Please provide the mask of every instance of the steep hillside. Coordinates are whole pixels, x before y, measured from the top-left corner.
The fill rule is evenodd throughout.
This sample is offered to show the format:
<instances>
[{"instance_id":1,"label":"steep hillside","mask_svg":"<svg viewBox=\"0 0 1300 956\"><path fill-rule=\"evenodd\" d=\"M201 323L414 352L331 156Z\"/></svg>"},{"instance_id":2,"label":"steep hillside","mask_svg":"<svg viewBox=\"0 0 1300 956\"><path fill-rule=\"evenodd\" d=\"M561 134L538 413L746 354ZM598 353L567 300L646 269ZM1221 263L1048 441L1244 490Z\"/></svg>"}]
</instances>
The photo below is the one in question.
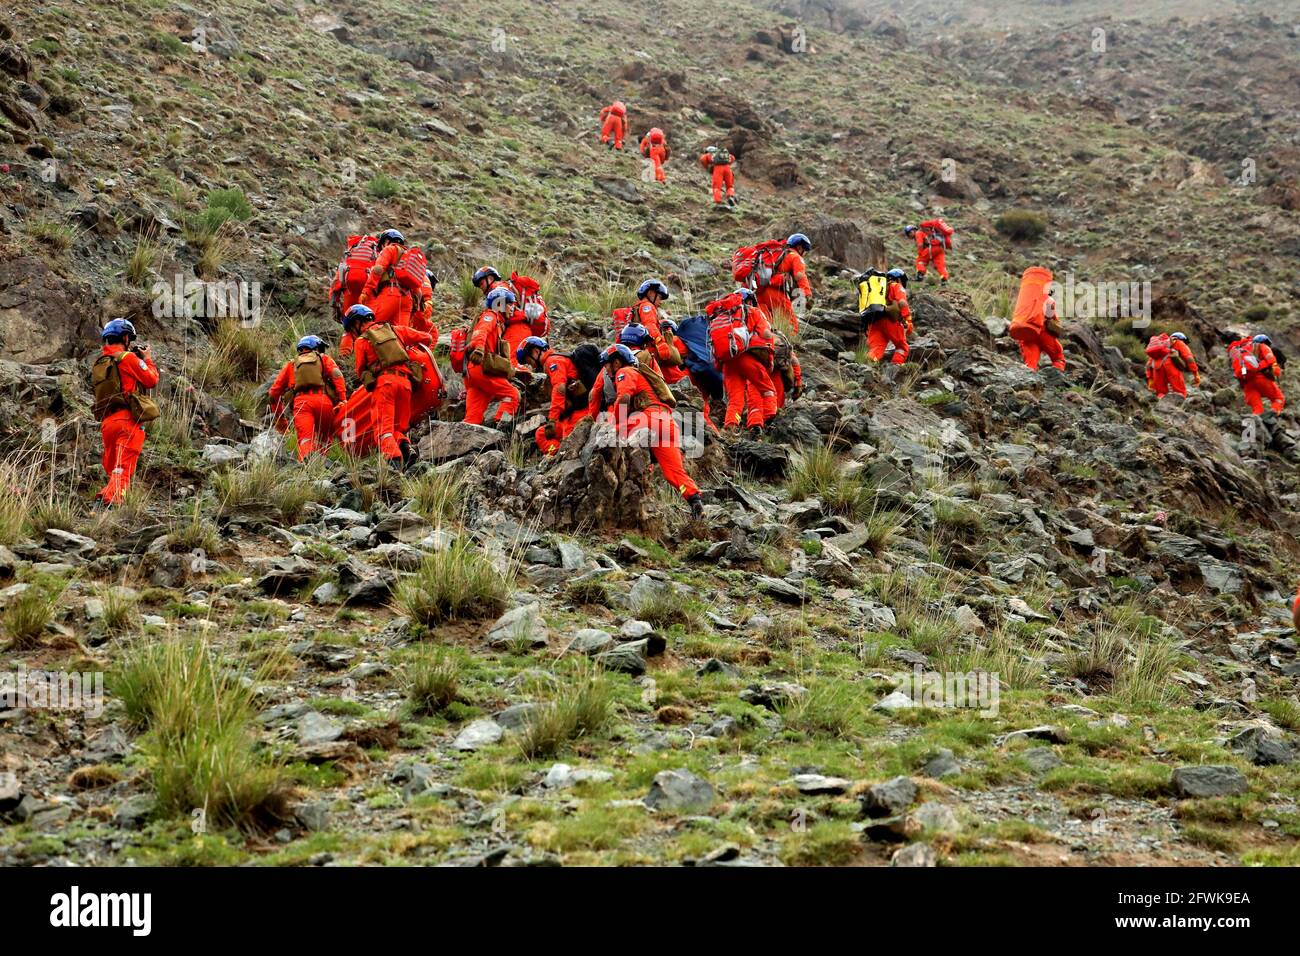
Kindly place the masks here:
<instances>
[{"instance_id":1,"label":"steep hillside","mask_svg":"<svg viewBox=\"0 0 1300 956\"><path fill-rule=\"evenodd\" d=\"M1079 51L1094 4L1020 5L1081 13L1079 20L1025 17L1026 29L991 39L973 6L929 29L875 14L846 23L847 4L803 5L804 34L768 5L683 0L340 5L233 0L206 11L166 0L88 0L74 9L21 2L0 35L0 444L0 863L912 865L1300 863L1300 659L1287 605L1300 573L1300 432L1290 411L1248 420L1222 351L1230 327L1265 327L1290 352L1295 282L1293 30L1226 8L1210 24L1165 24L1161 5L1117 26L1098 69ZM604 336L609 312L647 274L666 278L679 316L731 284L725 263L737 244L800 229L813 236L814 303L797 338L806 388L762 440L713 437L690 389L680 390L689 466L705 490L705 521L692 523L644 449L617 446L587 423L546 461L532 443L533 412L513 436L461 424L457 381L440 418L415 430L425 465L401 476L372 457L293 463L261 404L269 377L306 330L335 337L324 286L348 233L392 225L426 247L442 279L434 316L445 338L478 304L465 272L487 261L543 278L559 346ZM1152 282L1153 330L1184 328L1206 372L1189 401L1155 400L1142 386L1142 330L1123 317L1067 318L1067 371L1021 366L1005 320L1020 270L1038 262L1080 282ZM86 366L101 322L130 315L160 357L162 406L128 502L111 512L88 505L103 478ZM896 378L865 360L845 274L878 255L911 269L901 226L938 211L959 230L949 288L914 287L915 348ZM597 143L598 108L616 97L629 103L633 137L661 125L675 148L666 186L646 181L632 149L612 154ZM258 322L166 310L163 292L199 278L257 289ZM713 210L695 155L712 142L737 154L740 208ZM37 670L105 675L104 695L62 710L42 699ZM1042 235L1011 240L996 222L1013 209L1042 216ZM1232 187L1242 149L1259 156L1257 183Z\"/></svg>"}]
</instances>

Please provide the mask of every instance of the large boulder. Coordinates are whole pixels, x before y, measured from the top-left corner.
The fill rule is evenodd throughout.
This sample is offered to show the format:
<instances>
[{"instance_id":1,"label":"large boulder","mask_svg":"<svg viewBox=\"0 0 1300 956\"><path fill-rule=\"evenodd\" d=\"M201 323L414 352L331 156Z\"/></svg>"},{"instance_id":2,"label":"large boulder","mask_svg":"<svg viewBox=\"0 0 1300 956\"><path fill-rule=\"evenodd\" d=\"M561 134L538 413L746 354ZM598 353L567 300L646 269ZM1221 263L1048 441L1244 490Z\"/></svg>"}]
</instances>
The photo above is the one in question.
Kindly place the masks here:
<instances>
[{"instance_id":1,"label":"large boulder","mask_svg":"<svg viewBox=\"0 0 1300 956\"><path fill-rule=\"evenodd\" d=\"M85 356L97 346L100 314L88 288L71 283L55 274L42 259L34 255L8 259L0 257L0 357L31 365L43 365L63 359Z\"/></svg>"},{"instance_id":2,"label":"large boulder","mask_svg":"<svg viewBox=\"0 0 1300 956\"><path fill-rule=\"evenodd\" d=\"M624 528L652 528L658 521L656 482L661 481L648 449L618 444L611 426L584 419L563 443L558 453L543 460L532 482L536 497L531 504L540 511L541 526L562 530L609 527Z\"/></svg>"},{"instance_id":3,"label":"large boulder","mask_svg":"<svg viewBox=\"0 0 1300 956\"><path fill-rule=\"evenodd\" d=\"M848 219L839 219L817 213L810 218L787 223L782 232L782 236L797 232L807 234L813 244L813 256L830 260L836 266L858 271L870 266L883 267L887 265L884 238L868 234L860 222Z\"/></svg>"}]
</instances>

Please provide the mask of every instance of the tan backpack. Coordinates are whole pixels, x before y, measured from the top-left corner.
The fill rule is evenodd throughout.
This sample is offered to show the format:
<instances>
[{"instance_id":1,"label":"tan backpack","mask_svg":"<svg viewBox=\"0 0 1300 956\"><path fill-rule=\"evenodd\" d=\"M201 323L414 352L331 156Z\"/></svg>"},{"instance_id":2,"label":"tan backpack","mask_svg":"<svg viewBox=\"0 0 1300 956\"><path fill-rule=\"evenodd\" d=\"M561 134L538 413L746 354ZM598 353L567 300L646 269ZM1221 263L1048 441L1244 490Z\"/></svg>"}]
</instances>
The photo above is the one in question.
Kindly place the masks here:
<instances>
[{"instance_id":1,"label":"tan backpack","mask_svg":"<svg viewBox=\"0 0 1300 956\"><path fill-rule=\"evenodd\" d=\"M332 400L337 401L338 397L332 380L326 375L322 358L320 354L313 351L298 356L294 361L294 392L312 388L322 388Z\"/></svg>"},{"instance_id":2,"label":"tan backpack","mask_svg":"<svg viewBox=\"0 0 1300 956\"><path fill-rule=\"evenodd\" d=\"M129 410L137 423L143 425L153 421L159 417L160 409L156 401L138 389L128 393L123 390L118 364L129 353L124 352L115 354L98 356L92 368L92 384L94 392L94 413L98 421L102 421L111 413L124 409Z\"/></svg>"},{"instance_id":3,"label":"tan backpack","mask_svg":"<svg viewBox=\"0 0 1300 956\"><path fill-rule=\"evenodd\" d=\"M662 376L648 367L648 361L643 363L636 369L651 387L657 399L670 408L676 408L676 400ZM647 406L648 402L643 393L634 398L633 408L638 411Z\"/></svg>"}]
</instances>

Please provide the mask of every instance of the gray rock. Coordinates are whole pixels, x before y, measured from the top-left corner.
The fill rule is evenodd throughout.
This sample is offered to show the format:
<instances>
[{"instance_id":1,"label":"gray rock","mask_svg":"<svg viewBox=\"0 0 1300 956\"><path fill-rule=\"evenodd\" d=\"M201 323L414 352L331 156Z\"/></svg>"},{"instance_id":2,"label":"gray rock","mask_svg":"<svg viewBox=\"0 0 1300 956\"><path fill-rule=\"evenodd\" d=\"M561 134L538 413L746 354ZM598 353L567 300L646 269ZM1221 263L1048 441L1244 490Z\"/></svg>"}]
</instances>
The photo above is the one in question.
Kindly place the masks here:
<instances>
[{"instance_id":1,"label":"gray rock","mask_svg":"<svg viewBox=\"0 0 1300 956\"><path fill-rule=\"evenodd\" d=\"M911 696L900 690L895 690L875 704L872 709L888 712L913 708L920 706Z\"/></svg>"},{"instance_id":2,"label":"gray rock","mask_svg":"<svg viewBox=\"0 0 1300 956\"><path fill-rule=\"evenodd\" d=\"M584 628L575 633L569 645L570 650L592 656L599 654L611 648L614 644L614 639L607 631L591 628Z\"/></svg>"},{"instance_id":3,"label":"gray rock","mask_svg":"<svg viewBox=\"0 0 1300 956\"><path fill-rule=\"evenodd\" d=\"M475 751L499 742L503 735L503 729L495 720L488 718L483 718L474 721L464 728L457 736L453 744L454 748L461 751Z\"/></svg>"},{"instance_id":4,"label":"gray rock","mask_svg":"<svg viewBox=\"0 0 1300 956\"><path fill-rule=\"evenodd\" d=\"M1223 796L1244 793L1249 788L1247 779L1238 768L1224 765L1184 766L1173 771L1172 784L1175 791L1180 797L1195 798Z\"/></svg>"},{"instance_id":5,"label":"gray rock","mask_svg":"<svg viewBox=\"0 0 1300 956\"><path fill-rule=\"evenodd\" d=\"M674 813L698 814L705 813L712 807L715 797L714 789L708 781L685 769L674 769L657 772L644 802L652 809Z\"/></svg>"},{"instance_id":6,"label":"gray rock","mask_svg":"<svg viewBox=\"0 0 1300 956\"><path fill-rule=\"evenodd\" d=\"M50 528L45 531L43 540L46 548L62 553L75 555L84 558L89 558L95 551L97 544L93 539L82 535L56 528Z\"/></svg>"},{"instance_id":7,"label":"gray rock","mask_svg":"<svg viewBox=\"0 0 1300 956\"><path fill-rule=\"evenodd\" d=\"M295 816L299 824L306 830L314 832L324 831L329 828L330 814L330 800L317 800L299 804L295 809Z\"/></svg>"},{"instance_id":8,"label":"gray rock","mask_svg":"<svg viewBox=\"0 0 1300 956\"><path fill-rule=\"evenodd\" d=\"M313 581L319 572L318 566L309 561L296 557L285 557L269 562L257 583L258 588L268 595L274 595L301 590Z\"/></svg>"},{"instance_id":9,"label":"gray rock","mask_svg":"<svg viewBox=\"0 0 1300 956\"><path fill-rule=\"evenodd\" d=\"M365 526L369 524L369 519L367 515L351 509L343 508L326 510L322 515L320 520L329 527L336 528L342 528L358 526Z\"/></svg>"},{"instance_id":10,"label":"gray rock","mask_svg":"<svg viewBox=\"0 0 1300 956\"><path fill-rule=\"evenodd\" d=\"M201 454L203 460L210 465L218 469L241 462L247 456L244 448L223 444L204 444Z\"/></svg>"},{"instance_id":11,"label":"gray rock","mask_svg":"<svg viewBox=\"0 0 1300 956\"><path fill-rule=\"evenodd\" d=\"M820 795L824 794L833 795L844 794L853 783L846 778L829 777L818 774L796 774L791 781L799 792L808 795Z\"/></svg>"},{"instance_id":12,"label":"gray rock","mask_svg":"<svg viewBox=\"0 0 1300 956\"><path fill-rule=\"evenodd\" d=\"M385 514L378 520L373 529L374 536L380 541L395 541L409 544L420 541L433 530L429 522L422 516L414 512L405 511Z\"/></svg>"},{"instance_id":13,"label":"gray rock","mask_svg":"<svg viewBox=\"0 0 1300 956\"><path fill-rule=\"evenodd\" d=\"M81 756L89 763L103 763L121 760L131 751L132 745L127 734L118 725L110 725L88 740Z\"/></svg>"},{"instance_id":14,"label":"gray rock","mask_svg":"<svg viewBox=\"0 0 1300 956\"><path fill-rule=\"evenodd\" d=\"M506 730L517 731L521 730L543 710L543 705L535 702L526 702L512 705L497 713L494 718L497 723Z\"/></svg>"},{"instance_id":15,"label":"gray rock","mask_svg":"<svg viewBox=\"0 0 1300 956\"><path fill-rule=\"evenodd\" d=\"M419 455L423 460L437 463L461 458L504 446L507 440L504 433L494 428L458 422L430 420L428 433L420 439L418 447Z\"/></svg>"},{"instance_id":16,"label":"gray rock","mask_svg":"<svg viewBox=\"0 0 1300 956\"><path fill-rule=\"evenodd\" d=\"M917 786L909 777L901 776L882 783L873 785L861 796L861 803L864 814L869 817L878 818L901 814L915 801L917 793Z\"/></svg>"},{"instance_id":17,"label":"gray rock","mask_svg":"<svg viewBox=\"0 0 1300 956\"><path fill-rule=\"evenodd\" d=\"M341 592L337 584L331 580L323 583L312 592L311 599L313 603L323 605L337 602L341 596Z\"/></svg>"},{"instance_id":18,"label":"gray rock","mask_svg":"<svg viewBox=\"0 0 1300 956\"><path fill-rule=\"evenodd\" d=\"M1061 758L1051 749L1044 747L1035 747L1025 751L1021 756L1034 772L1045 773L1063 764Z\"/></svg>"},{"instance_id":19,"label":"gray rock","mask_svg":"<svg viewBox=\"0 0 1300 956\"><path fill-rule=\"evenodd\" d=\"M304 714L297 720L298 743L304 747L312 747L338 740L345 728L341 722L311 709Z\"/></svg>"},{"instance_id":20,"label":"gray rock","mask_svg":"<svg viewBox=\"0 0 1300 956\"><path fill-rule=\"evenodd\" d=\"M725 716L720 718L703 731L701 735L705 737L720 738L735 736L739 733L739 725L735 718Z\"/></svg>"},{"instance_id":21,"label":"gray rock","mask_svg":"<svg viewBox=\"0 0 1300 956\"><path fill-rule=\"evenodd\" d=\"M15 773L9 772L0 772L0 814L12 813L18 807L25 793Z\"/></svg>"},{"instance_id":22,"label":"gray rock","mask_svg":"<svg viewBox=\"0 0 1300 956\"><path fill-rule=\"evenodd\" d=\"M617 645L611 649L596 655L594 660L607 670L630 674L636 677L644 673L647 666L645 653L646 649L646 641L636 641Z\"/></svg>"},{"instance_id":23,"label":"gray rock","mask_svg":"<svg viewBox=\"0 0 1300 956\"><path fill-rule=\"evenodd\" d=\"M803 604L805 597L803 589L785 580L762 575L757 575L754 581L762 591L782 601L795 604Z\"/></svg>"},{"instance_id":24,"label":"gray rock","mask_svg":"<svg viewBox=\"0 0 1300 956\"><path fill-rule=\"evenodd\" d=\"M923 775L932 779L940 779L944 777L959 774L961 769L952 751L942 747L928 759L922 770Z\"/></svg>"},{"instance_id":25,"label":"gray rock","mask_svg":"<svg viewBox=\"0 0 1300 956\"><path fill-rule=\"evenodd\" d=\"M134 830L142 828L145 823L154 813L156 806L156 800L150 795L142 794L130 797L123 801L115 810L113 820L115 825L122 829Z\"/></svg>"},{"instance_id":26,"label":"gray rock","mask_svg":"<svg viewBox=\"0 0 1300 956\"><path fill-rule=\"evenodd\" d=\"M626 203L637 205L642 204L646 201L635 185L625 177L619 176L598 175L594 179L594 184L605 193Z\"/></svg>"},{"instance_id":27,"label":"gray rock","mask_svg":"<svg viewBox=\"0 0 1300 956\"><path fill-rule=\"evenodd\" d=\"M533 602L512 608L501 615L489 630L487 637L488 642L491 646L498 647L518 642L527 642L530 647L545 647L549 639L549 629L541 613L540 603Z\"/></svg>"},{"instance_id":28,"label":"gray rock","mask_svg":"<svg viewBox=\"0 0 1300 956\"><path fill-rule=\"evenodd\" d=\"M350 558L338 567L338 581L344 605L375 606L387 603L398 582L398 574L390 568L375 568L356 558Z\"/></svg>"},{"instance_id":29,"label":"gray rock","mask_svg":"<svg viewBox=\"0 0 1300 956\"><path fill-rule=\"evenodd\" d=\"M1290 764L1296 760L1295 748L1283 736L1260 727L1251 727L1242 731L1230 739L1227 744L1229 749L1240 754L1257 766L1281 765Z\"/></svg>"},{"instance_id":30,"label":"gray rock","mask_svg":"<svg viewBox=\"0 0 1300 956\"><path fill-rule=\"evenodd\" d=\"M955 833L961 829L961 825L954 811L946 805L936 802L930 801L920 804L911 814L912 820L926 831L938 833Z\"/></svg>"},{"instance_id":31,"label":"gray rock","mask_svg":"<svg viewBox=\"0 0 1300 956\"><path fill-rule=\"evenodd\" d=\"M936 852L930 845L921 842L911 844L896 851L891 859L890 865L896 867L934 867L938 865L938 857Z\"/></svg>"}]
</instances>

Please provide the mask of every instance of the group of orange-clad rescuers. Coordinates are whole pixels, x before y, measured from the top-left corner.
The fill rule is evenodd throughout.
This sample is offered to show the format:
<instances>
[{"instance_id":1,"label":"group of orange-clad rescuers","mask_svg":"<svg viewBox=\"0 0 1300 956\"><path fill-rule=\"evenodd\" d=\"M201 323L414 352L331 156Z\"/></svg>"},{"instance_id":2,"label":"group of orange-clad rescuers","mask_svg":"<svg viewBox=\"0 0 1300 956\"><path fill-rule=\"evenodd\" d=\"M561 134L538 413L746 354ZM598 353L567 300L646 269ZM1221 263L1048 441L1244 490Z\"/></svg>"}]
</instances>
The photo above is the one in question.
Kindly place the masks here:
<instances>
[{"instance_id":1,"label":"group of orange-clad rescuers","mask_svg":"<svg viewBox=\"0 0 1300 956\"><path fill-rule=\"evenodd\" d=\"M699 158L700 165L711 174L713 204L737 207L734 172L735 157L727 148L710 145ZM666 183L665 165L672 155L667 136L662 128L655 126L649 128L637 145L648 171L656 182ZM628 109L624 102L616 100L600 110L600 143L610 150L622 150L628 127Z\"/></svg>"},{"instance_id":2,"label":"group of orange-clad rescuers","mask_svg":"<svg viewBox=\"0 0 1300 956\"><path fill-rule=\"evenodd\" d=\"M451 367L464 378L466 423L480 424L495 403L494 425L511 430L522 399L514 381L541 372L552 386L546 421L534 434L540 451L552 455L584 416L610 416L624 439L643 432L665 476L699 514L699 490L684 470L671 386L688 379L701 397L706 423L712 428L710 401L725 401L723 429L761 435L790 398L797 398L802 387L802 369L782 325L798 331L794 292L806 307L811 291L803 258L813 246L805 234L736 250L731 269L739 288L706 304L703 314L674 323L662 309L670 290L660 279L643 281L632 304L613 310L613 344L602 351L589 343L562 354L548 343L549 317L537 282L515 272L507 279L488 265L471 277L484 298L482 310L469 328L451 333ZM438 341L432 302L437 282L421 251L392 228L373 236L353 236L333 278L329 300L343 331L339 354L353 357L360 386L350 396L344 376L321 336L305 335L270 387L269 398L284 429L293 422L299 459L325 452L336 439L354 454L376 447L382 457L405 469L417 460L407 432L413 421L440 407L445 391L431 351ZM97 497L110 505L120 502L130 484L146 439L143 426L159 414L149 392L158 385L158 370L131 322L115 318L102 329L103 348L92 369L96 413L101 422L107 483ZM867 271L855 278L862 329L871 358L892 368L907 362L913 323L904 270ZM1037 369L1044 354L1058 370L1066 367L1049 269L1031 266L1023 275L1010 328L1028 368ZM1241 338L1228 346L1230 366L1253 413L1283 410L1279 363L1266 334ZM1187 395L1186 373L1199 385L1202 375L1183 332L1155 334L1148 345L1147 384L1156 395ZM348 426L361 434L347 438Z\"/></svg>"}]
</instances>

